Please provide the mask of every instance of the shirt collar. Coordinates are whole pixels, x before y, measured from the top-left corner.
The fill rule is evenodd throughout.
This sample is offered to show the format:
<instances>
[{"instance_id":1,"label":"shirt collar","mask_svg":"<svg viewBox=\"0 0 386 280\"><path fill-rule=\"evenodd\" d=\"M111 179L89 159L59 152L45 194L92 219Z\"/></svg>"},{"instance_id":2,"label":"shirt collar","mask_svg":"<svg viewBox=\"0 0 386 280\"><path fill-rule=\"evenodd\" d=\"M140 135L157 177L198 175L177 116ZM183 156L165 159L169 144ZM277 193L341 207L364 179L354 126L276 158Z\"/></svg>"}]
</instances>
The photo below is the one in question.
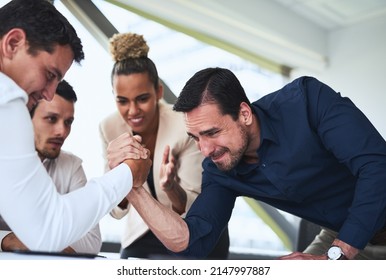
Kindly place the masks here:
<instances>
[{"instance_id":1,"label":"shirt collar","mask_svg":"<svg viewBox=\"0 0 386 280\"><path fill-rule=\"evenodd\" d=\"M28 96L25 91L18 86L12 79L0 71L0 104L5 104L13 100L21 97L26 105L28 101Z\"/></svg>"},{"instance_id":2,"label":"shirt collar","mask_svg":"<svg viewBox=\"0 0 386 280\"><path fill-rule=\"evenodd\" d=\"M257 106L256 102L251 104L251 107L256 116L258 121L260 125L260 137L261 145L266 139L275 143L279 143L279 140L277 135L270 123L270 119L269 118L262 109Z\"/></svg>"}]
</instances>

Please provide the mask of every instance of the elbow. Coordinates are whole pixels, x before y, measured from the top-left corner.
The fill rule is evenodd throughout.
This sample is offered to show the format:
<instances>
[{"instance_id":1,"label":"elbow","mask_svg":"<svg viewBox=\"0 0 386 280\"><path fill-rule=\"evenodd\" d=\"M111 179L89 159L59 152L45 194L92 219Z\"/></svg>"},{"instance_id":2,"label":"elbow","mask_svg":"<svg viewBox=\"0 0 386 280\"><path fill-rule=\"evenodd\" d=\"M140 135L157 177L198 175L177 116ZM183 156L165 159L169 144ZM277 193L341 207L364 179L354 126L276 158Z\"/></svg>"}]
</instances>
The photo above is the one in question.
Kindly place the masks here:
<instances>
[{"instance_id":1,"label":"elbow","mask_svg":"<svg viewBox=\"0 0 386 280\"><path fill-rule=\"evenodd\" d=\"M168 246L166 246L167 249L175 253L179 253L187 249L188 245L188 242L180 242L182 243L174 242L170 243L172 244L168 244Z\"/></svg>"},{"instance_id":2,"label":"elbow","mask_svg":"<svg viewBox=\"0 0 386 280\"><path fill-rule=\"evenodd\" d=\"M180 229L174 231L174 235L167 235L170 236L175 236L172 238L168 238L164 244L167 249L175 253L178 253L183 251L187 249L189 244L189 230L187 224L184 222Z\"/></svg>"}]
</instances>

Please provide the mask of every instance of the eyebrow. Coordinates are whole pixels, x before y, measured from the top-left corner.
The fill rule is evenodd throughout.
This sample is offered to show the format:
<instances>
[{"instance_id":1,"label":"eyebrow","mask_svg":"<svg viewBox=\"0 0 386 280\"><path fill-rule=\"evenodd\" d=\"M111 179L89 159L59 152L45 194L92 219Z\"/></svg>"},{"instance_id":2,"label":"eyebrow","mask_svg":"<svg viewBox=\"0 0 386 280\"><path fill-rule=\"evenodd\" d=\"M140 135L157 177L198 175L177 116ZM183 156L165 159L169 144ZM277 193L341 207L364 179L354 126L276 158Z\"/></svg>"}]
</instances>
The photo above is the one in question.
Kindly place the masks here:
<instances>
[{"instance_id":1,"label":"eyebrow","mask_svg":"<svg viewBox=\"0 0 386 280\"><path fill-rule=\"evenodd\" d=\"M61 114L49 111L44 113L44 117L53 116L58 116Z\"/></svg>"},{"instance_id":2,"label":"eyebrow","mask_svg":"<svg viewBox=\"0 0 386 280\"><path fill-rule=\"evenodd\" d=\"M151 93L147 92L140 94L133 99L143 98L141 97L147 97L151 95ZM123 96L117 95L116 94L116 99L122 99L129 100L129 98Z\"/></svg>"},{"instance_id":3,"label":"eyebrow","mask_svg":"<svg viewBox=\"0 0 386 280\"><path fill-rule=\"evenodd\" d=\"M199 134L201 136L203 136L213 133L213 132L218 130L219 129L214 127L203 131L200 131ZM189 132L187 132L188 135L192 137L196 137L196 136Z\"/></svg>"}]
</instances>

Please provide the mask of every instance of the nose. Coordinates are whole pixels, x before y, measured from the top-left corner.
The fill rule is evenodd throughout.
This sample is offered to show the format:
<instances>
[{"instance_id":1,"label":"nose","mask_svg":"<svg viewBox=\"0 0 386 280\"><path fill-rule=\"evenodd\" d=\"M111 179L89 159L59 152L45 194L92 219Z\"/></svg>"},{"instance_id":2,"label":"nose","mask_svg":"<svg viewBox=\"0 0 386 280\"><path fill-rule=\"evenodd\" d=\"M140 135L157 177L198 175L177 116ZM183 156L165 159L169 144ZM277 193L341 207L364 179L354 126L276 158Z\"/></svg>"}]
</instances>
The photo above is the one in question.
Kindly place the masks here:
<instances>
[{"instance_id":1,"label":"nose","mask_svg":"<svg viewBox=\"0 0 386 280\"><path fill-rule=\"evenodd\" d=\"M42 93L42 96L45 100L50 101L53 99L55 93L59 82L53 82L49 84L45 87L45 88Z\"/></svg>"},{"instance_id":2,"label":"nose","mask_svg":"<svg viewBox=\"0 0 386 280\"><path fill-rule=\"evenodd\" d=\"M129 115L133 115L137 114L139 110L136 102L130 102L129 105L128 113Z\"/></svg>"},{"instance_id":3,"label":"nose","mask_svg":"<svg viewBox=\"0 0 386 280\"><path fill-rule=\"evenodd\" d=\"M212 145L210 141L201 139L200 140L198 143L198 146L200 150L204 157L208 157L212 154L214 150L214 146Z\"/></svg>"},{"instance_id":4,"label":"nose","mask_svg":"<svg viewBox=\"0 0 386 280\"><path fill-rule=\"evenodd\" d=\"M55 126L55 136L57 137L61 137L65 139L68 135L69 134L69 130L67 126L66 126L64 122L58 122Z\"/></svg>"}]
</instances>

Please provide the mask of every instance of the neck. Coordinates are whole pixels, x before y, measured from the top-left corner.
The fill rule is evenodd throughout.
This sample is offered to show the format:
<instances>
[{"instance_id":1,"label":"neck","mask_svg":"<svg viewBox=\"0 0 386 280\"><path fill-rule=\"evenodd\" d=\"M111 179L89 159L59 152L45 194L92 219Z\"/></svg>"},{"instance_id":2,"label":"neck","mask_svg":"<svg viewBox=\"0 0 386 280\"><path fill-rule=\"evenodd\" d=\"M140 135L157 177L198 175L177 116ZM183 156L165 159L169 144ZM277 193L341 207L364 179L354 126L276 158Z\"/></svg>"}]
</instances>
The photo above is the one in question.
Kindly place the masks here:
<instances>
[{"instance_id":1,"label":"neck","mask_svg":"<svg viewBox=\"0 0 386 280\"><path fill-rule=\"evenodd\" d=\"M254 115L253 114L253 119L249 129L248 138L249 143L247 149L244 154L244 160L249 163L257 163L258 161L258 156L256 152L259 148L261 143L260 144L261 139L260 130L260 125L258 120L256 116Z\"/></svg>"}]
</instances>

